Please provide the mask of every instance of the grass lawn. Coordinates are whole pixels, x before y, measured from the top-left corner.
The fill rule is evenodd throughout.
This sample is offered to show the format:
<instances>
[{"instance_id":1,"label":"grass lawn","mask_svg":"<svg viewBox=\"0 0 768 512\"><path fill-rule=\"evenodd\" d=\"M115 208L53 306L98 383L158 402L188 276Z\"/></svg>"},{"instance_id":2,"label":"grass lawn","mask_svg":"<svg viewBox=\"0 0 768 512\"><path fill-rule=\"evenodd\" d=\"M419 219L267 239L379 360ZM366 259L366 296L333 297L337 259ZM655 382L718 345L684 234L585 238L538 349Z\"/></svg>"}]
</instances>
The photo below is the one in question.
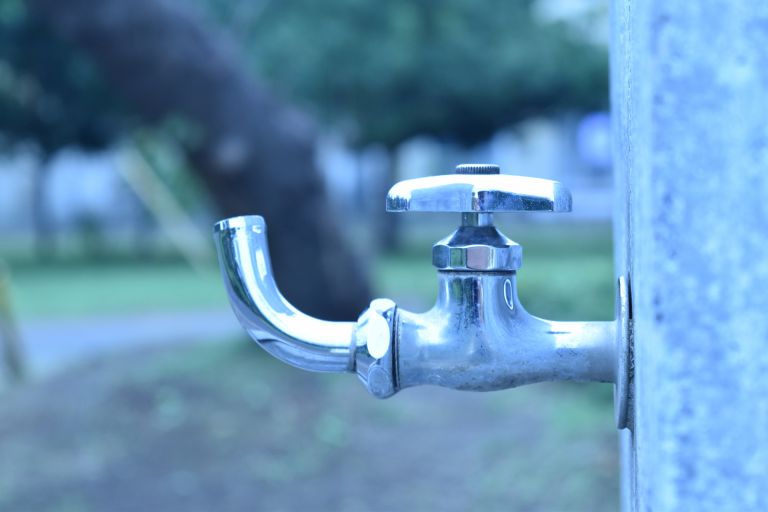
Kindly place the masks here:
<instances>
[{"instance_id":1,"label":"grass lawn","mask_svg":"<svg viewBox=\"0 0 768 512\"><path fill-rule=\"evenodd\" d=\"M218 268L213 265L197 272L182 261L144 263L130 260L121 262L35 264L31 263L11 265L12 301L21 319L82 316L150 311L211 309L228 307ZM613 314L613 283L610 229L609 225L547 225L542 227L530 225L515 229L515 240L524 246L524 262L519 274L520 297L527 309L537 315L561 320L578 319L611 319ZM372 273L375 296L392 298L406 307L422 309L431 305L436 293L436 275L431 263L431 245L446 233L434 233L425 236L423 242L411 242L399 253L380 256L373 264Z\"/></svg>"},{"instance_id":2,"label":"grass lawn","mask_svg":"<svg viewBox=\"0 0 768 512\"><path fill-rule=\"evenodd\" d=\"M37 264L11 265L11 286L14 308L22 319L88 316L105 314L138 313L147 311L212 309L228 307L227 301L218 268L213 266L202 271L195 271L183 261L159 262L127 262Z\"/></svg>"}]
</instances>

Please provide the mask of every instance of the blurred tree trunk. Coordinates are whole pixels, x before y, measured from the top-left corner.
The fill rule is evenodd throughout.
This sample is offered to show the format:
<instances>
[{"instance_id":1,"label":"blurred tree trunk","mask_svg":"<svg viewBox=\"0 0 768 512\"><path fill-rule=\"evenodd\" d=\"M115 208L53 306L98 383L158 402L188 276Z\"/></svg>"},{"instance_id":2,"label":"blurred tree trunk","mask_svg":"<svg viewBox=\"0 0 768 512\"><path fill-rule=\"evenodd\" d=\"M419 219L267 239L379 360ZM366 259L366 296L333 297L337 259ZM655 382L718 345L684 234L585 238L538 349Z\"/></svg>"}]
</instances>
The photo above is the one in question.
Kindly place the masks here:
<instances>
[{"instance_id":1,"label":"blurred tree trunk","mask_svg":"<svg viewBox=\"0 0 768 512\"><path fill-rule=\"evenodd\" d=\"M332 319L355 317L366 304L369 295L368 282L363 267L344 241L333 218L314 157L315 130L304 116L279 101L248 75L236 47L222 34L216 32L184 2L168 0L28 0L34 12L43 18L60 36L86 50L127 103L149 123L174 117L190 123L196 132L195 143L188 145L188 158L224 216L258 213L264 215L270 228L270 244L277 281L289 300L309 313Z\"/></svg>"},{"instance_id":2,"label":"blurred tree trunk","mask_svg":"<svg viewBox=\"0 0 768 512\"><path fill-rule=\"evenodd\" d=\"M31 218L33 226L34 248L37 258L44 261L55 257L56 249L55 233L49 211L46 191L50 172L50 156L46 153L38 163L32 175Z\"/></svg>"},{"instance_id":3,"label":"blurred tree trunk","mask_svg":"<svg viewBox=\"0 0 768 512\"><path fill-rule=\"evenodd\" d=\"M10 278L6 267L4 263L0 261L0 343L2 347L1 353L9 382L16 384L21 383L25 376L25 367L22 348L21 338L16 324L10 297Z\"/></svg>"}]
</instances>

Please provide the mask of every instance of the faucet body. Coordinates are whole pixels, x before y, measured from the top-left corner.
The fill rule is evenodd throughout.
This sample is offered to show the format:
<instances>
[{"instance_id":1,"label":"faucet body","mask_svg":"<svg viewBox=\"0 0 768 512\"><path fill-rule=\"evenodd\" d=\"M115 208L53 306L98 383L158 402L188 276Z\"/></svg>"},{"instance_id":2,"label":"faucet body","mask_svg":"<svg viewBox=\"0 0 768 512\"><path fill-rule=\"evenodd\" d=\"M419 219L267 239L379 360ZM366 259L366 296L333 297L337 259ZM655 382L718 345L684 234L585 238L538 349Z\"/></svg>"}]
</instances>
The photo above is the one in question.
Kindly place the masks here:
<instances>
[{"instance_id":1,"label":"faucet body","mask_svg":"<svg viewBox=\"0 0 768 512\"><path fill-rule=\"evenodd\" d=\"M439 272L439 289L436 304L428 312L419 314L398 310L396 334L397 354L396 379L399 388L428 384L463 390L482 391L499 390L537 382L558 380L612 382L615 378L615 322L554 322L538 318L525 311L517 296L515 272L447 272Z\"/></svg>"}]
</instances>

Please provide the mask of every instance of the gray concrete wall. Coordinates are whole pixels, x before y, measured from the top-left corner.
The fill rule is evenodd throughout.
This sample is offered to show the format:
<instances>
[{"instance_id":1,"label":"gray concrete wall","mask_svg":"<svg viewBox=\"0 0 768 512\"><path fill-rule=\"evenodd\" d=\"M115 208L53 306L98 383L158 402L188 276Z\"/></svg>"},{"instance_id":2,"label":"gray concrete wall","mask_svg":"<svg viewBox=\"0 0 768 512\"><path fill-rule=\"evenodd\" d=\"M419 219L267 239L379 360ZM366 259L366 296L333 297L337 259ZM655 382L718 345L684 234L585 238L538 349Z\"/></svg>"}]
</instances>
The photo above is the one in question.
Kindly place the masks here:
<instances>
[{"instance_id":1,"label":"gray concrete wall","mask_svg":"<svg viewBox=\"0 0 768 512\"><path fill-rule=\"evenodd\" d=\"M613 0L612 92L619 212L617 227L618 268L632 275L635 333L635 428L625 445L627 509L645 511L768 511L768 3L743 0Z\"/></svg>"}]
</instances>

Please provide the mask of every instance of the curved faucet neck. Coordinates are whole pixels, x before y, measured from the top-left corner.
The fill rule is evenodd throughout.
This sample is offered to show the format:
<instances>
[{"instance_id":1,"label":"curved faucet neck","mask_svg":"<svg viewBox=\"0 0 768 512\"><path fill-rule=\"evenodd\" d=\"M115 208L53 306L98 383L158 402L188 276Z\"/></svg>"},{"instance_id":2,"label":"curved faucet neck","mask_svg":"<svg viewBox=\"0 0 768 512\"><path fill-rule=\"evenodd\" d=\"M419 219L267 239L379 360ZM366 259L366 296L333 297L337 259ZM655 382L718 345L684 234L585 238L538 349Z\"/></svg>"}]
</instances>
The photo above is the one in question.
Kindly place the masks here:
<instances>
[{"instance_id":1,"label":"curved faucet neck","mask_svg":"<svg viewBox=\"0 0 768 512\"><path fill-rule=\"evenodd\" d=\"M252 338L271 354L285 362L305 370L342 372L354 370L353 350L355 323L323 321L309 316L297 310L282 296L274 281L267 244L266 225L261 216L244 216L223 220L215 225L214 238L229 299L236 316Z\"/></svg>"}]
</instances>

